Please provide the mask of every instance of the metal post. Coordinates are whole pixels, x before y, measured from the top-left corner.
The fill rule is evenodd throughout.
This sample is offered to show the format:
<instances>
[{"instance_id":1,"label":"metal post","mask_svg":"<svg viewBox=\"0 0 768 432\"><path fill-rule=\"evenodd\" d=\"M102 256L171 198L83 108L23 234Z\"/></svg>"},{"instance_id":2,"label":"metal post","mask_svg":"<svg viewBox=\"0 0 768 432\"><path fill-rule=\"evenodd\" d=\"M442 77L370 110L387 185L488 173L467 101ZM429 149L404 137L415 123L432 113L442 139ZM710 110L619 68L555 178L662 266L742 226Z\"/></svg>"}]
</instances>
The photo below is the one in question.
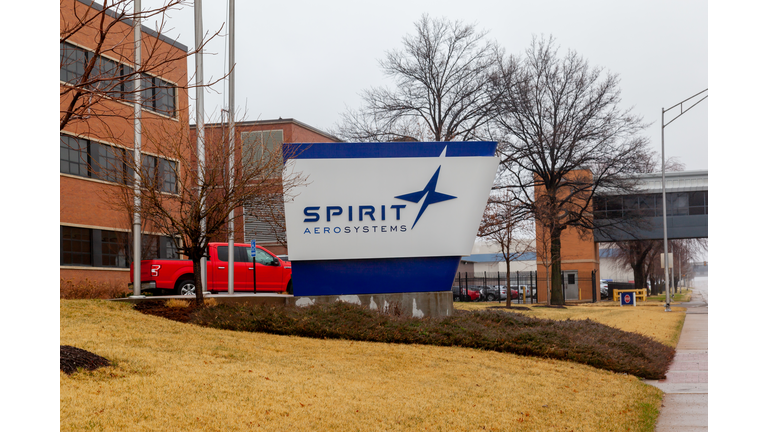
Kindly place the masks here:
<instances>
[{"instance_id":1,"label":"metal post","mask_svg":"<svg viewBox=\"0 0 768 432\"><path fill-rule=\"evenodd\" d=\"M132 298L140 298L144 297L141 293L141 217L140 213L141 201L140 193L141 147L141 106L142 102L141 93L141 81L139 72L141 65L141 22L140 18L141 8L141 0L135 0L134 5L134 71L136 72L133 79L134 87L134 197L133 226L133 294Z\"/></svg>"},{"instance_id":2,"label":"metal post","mask_svg":"<svg viewBox=\"0 0 768 432\"><path fill-rule=\"evenodd\" d=\"M501 289L500 281L501 281L500 277L500 273L501 272L497 271L497 294L499 304L501 301L500 295Z\"/></svg>"},{"instance_id":3,"label":"metal post","mask_svg":"<svg viewBox=\"0 0 768 432\"><path fill-rule=\"evenodd\" d=\"M663 221L663 234L664 256L664 269L663 269L665 281L665 291L666 295L665 308L667 312L671 311L670 305L669 286L668 263L667 264L668 256L668 252L667 219L666 197L665 180L665 157L664 134L664 110L662 107L662 128L661 139L662 151L661 155L662 173L662 199Z\"/></svg>"},{"instance_id":4,"label":"metal post","mask_svg":"<svg viewBox=\"0 0 768 432\"><path fill-rule=\"evenodd\" d=\"M198 182L201 205L201 211L205 213L205 205L202 187L204 179L205 151L204 137L205 133L204 106L204 81L202 49L203 33L202 8L202 0L194 0L195 49L196 47L195 58L196 96L196 122L197 144L198 170ZM201 271L201 281L203 293L207 292L207 261L205 255L200 259ZM201 221L201 237L198 241L203 241L206 235L206 220L204 216Z\"/></svg>"},{"instance_id":5,"label":"metal post","mask_svg":"<svg viewBox=\"0 0 768 432\"><path fill-rule=\"evenodd\" d=\"M661 155L662 173L663 227L664 255L664 269L666 300L665 311L671 311L670 305L669 284L668 257L667 244L668 240L667 231L666 193L665 182L665 156L664 133L664 128L683 114L708 97L708 95L704 97L685 110L683 110L683 103L700 95L709 90L706 89L677 104L670 108L670 110L676 106L680 105L680 114L665 124L664 115L666 111L662 106L661 137L661 143L662 151Z\"/></svg>"},{"instance_id":6,"label":"metal post","mask_svg":"<svg viewBox=\"0 0 768 432\"><path fill-rule=\"evenodd\" d=\"M230 191L234 189L234 162L235 142L234 119L235 102L234 98L235 84L234 62L235 48L235 0L229 0L229 68L230 72L229 79L229 93L228 112L229 134L229 187ZM228 271L228 294L232 295L234 291L234 210L229 212L228 233L228 246L229 250Z\"/></svg>"},{"instance_id":7,"label":"metal post","mask_svg":"<svg viewBox=\"0 0 768 432\"><path fill-rule=\"evenodd\" d=\"M254 293L257 293L257 289L256 272L256 265L255 256L252 257L253 273L253 279Z\"/></svg>"}]
</instances>

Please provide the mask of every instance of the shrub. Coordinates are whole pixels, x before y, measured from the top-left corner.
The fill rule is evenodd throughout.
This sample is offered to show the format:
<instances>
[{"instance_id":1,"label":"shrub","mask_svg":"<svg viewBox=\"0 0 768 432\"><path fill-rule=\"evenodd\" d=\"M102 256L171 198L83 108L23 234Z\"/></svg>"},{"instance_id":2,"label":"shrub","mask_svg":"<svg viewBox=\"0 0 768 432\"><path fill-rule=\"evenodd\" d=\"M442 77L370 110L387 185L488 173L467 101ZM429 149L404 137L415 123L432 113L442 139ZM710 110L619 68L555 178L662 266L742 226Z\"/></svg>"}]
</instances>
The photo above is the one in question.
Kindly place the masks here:
<instances>
[{"instance_id":1,"label":"shrub","mask_svg":"<svg viewBox=\"0 0 768 432\"><path fill-rule=\"evenodd\" d=\"M121 283L116 281L104 282L97 282L86 279L77 283L70 279L66 280L60 277L60 299L108 299L125 297L132 294L132 292L125 283Z\"/></svg>"},{"instance_id":2,"label":"shrub","mask_svg":"<svg viewBox=\"0 0 768 432\"><path fill-rule=\"evenodd\" d=\"M217 305L218 303L215 298L208 297L210 298L204 298L204 305L208 307L212 307Z\"/></svg>"},{"instance_id":3,"label":"shrub","mask_svg":"<svg viewBox=\"0 0 768 432\"><path fill-rule=\"evenodd\" d=\"M461 312L449 317L420 319L379 313L363 306L338 302L330 305L317 305L305 308L266 306L236 306L222 305L197 310L191 316L191 323L215 328L240 331L261 332L319 338L332 338L365 341L468 347L531 356L572 361L611 371L630 374L649 379L662 379L674 355L674 349L642 335L623 331L589 320L575 320L559 321L529 317L514 313L497 311Z\"/></svg>"},{"instance_id":4,"label":"shrub","mask_svg":"<svg viewBox=\"0 0 768 432\"><path fill-rule=\"evenodd\" d=\"M190 306L190 302L185 300L177 299L169 299L165 302L165 306L169 308L186 308Z\"/></svg>"}]
</instances>

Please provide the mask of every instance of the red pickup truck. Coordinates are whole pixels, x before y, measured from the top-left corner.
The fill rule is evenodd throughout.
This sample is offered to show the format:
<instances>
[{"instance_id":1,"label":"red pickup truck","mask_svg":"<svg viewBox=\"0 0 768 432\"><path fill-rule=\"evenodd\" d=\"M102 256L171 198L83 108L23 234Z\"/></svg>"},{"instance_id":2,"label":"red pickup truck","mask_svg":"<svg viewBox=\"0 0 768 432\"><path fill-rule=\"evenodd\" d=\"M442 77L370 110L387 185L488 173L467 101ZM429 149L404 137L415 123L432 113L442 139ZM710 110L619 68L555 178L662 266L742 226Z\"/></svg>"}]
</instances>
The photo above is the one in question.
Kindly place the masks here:
<instances>
[{"instance_id":1,"label":"red pickup truck","mask_svg":"<svg viewBox=\"0 0 768 432\"><path fill-rule=\"evenodd\" d=\"M256 247L255 270L256 287L254 290L254 261L250 253L250 244L234 244L234 290L249 292L292 292L291 265L290 261L284 261L260 246ZM195 295L193 264L191 260L154 259L141 261L141 291L148 291L181 295ZM209 243L209 257L207 263L207 290L213 293L228 292L228 243ZM133 284L133 271L131 271L131 281Z\"/></svg>"}]
</instances>

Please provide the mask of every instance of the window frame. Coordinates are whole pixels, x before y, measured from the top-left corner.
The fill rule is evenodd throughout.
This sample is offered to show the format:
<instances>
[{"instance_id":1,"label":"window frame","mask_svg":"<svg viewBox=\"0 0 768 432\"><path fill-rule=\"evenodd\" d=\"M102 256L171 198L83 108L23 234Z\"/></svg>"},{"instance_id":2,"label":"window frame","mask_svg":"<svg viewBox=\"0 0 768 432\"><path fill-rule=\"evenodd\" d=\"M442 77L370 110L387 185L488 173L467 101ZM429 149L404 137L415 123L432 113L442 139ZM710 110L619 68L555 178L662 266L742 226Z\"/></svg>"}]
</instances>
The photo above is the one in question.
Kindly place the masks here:
<instances>
[{"instance_id":1,"label":"window frame","mask_svg":"<svg viewBox=\"0 0 768 432\"><path fill-rule=\"evenodd\" d=\"M99 78L99 81L93 84L94 88L110 97L130 103L133 99L133 79L121 79L121 77L127 77L134 73L133 66L103 55L98 55L91 78ZM152 112L172 118L177 120L177 104L178 86L174 83L165 79L145 73L141 73L142 85L142 108ZM76 85L81 81L86 66L95 53L91 51L68 42L60 42L60 81L72 85ZM111 69L114 73L114 79L107 79L103 76L103 64L115 64ZM158 105L158 93L160 97L160 104ZM71 53L75 53L74 58Z\"/></svg>"}]
</instances>

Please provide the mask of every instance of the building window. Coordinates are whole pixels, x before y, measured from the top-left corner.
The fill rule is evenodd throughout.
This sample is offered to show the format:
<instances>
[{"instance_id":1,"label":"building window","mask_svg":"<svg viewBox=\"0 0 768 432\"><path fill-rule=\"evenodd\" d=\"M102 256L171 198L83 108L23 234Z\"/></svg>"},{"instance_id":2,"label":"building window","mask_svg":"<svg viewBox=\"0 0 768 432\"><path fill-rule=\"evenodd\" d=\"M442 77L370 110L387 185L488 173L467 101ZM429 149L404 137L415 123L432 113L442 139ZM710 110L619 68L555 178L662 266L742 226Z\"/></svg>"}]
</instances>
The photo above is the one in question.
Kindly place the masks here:
<instances>
[{"instance_id":1,"label":"building window","mask_svg":"<svg viewBox=\"0 0 768 432\"><path fill-rule=\"evenodd\" d=\"M147 74L142 74L142 106L146 109L167 115L171 117L175 117L176 103L176 89L174 85L160 78L151 76Z\"/></svg>"},{"instance_id":2,"label":"building window","mask_svg":"<svg viewBox=\"0 0 768 432\"><path fill-rule=\"evenodd\" d=\"M93 177L106 181L124 184L127 184L128 180L125 161L126 151L116 147L92 142L91 145L92 150L91 155L91 166L93 173Z\"/></svg>"},{"instance_id":3,"label":"building window","mask_svg":"<svg viewBox=\"0 0 768 432\"><path fill-rule=\"evenodd\" d=\"M60 41L60 50L61 54L60 61L60 80L67 83L74 84L78 82L84 73L85 67L88 57L88 52L78 47Z\"/></svg>"},{"instance_id":4,"label":"building window","mask_svg":"<svg viewBox=\"0 0 768 432\"><path fill-rule=\"evenodd\" d=\"M132 184L134 175L130 166L133 161L133 152L122 148L61 134L60 139L60 172L88 178L92 178L122 184ZM154 156L142 154L142 161L143 173L147 182L155 188L164 192L177 193L177 162Z\"/></svg>"},{"instance_id":5,"label":"building window","mask_svg":"<svg viewBox=\"0 0 768 432\"><path fill-rule=\"evenodd\" d=\"M153 188L157 188L157 158L153 156L147 155L142 155L141 159L142 161L142 175L145 179L146 183Z\"/></svg>"},{"instance_id":6,"label":"building window","mask_svg":"<svg viewBox=\"0 0 768 432\"><path fill-rule=\"evenodd\" d=\"M159 189L164 192L177 193L177 171L176 173L177 165L175 162L160 158L158 169L158 177Z\"/></svg>"},{"instance_id":7,"label":"building window","mask_svg":"<svg viewBox=\"0 0 768 432\"><path fill-rule=\"evenodd\" d=\"M60 265L129 268L133 258L133 250L132 237L129 232L119 232L108 230L81 228L61 226L60 257ZM178 252L174 241L170 237L142 234L142 259L178 259Z\"/></svg>"},{"instance_id":8,"label":"building window","mask_svg":"<svg viewBox=\"0 0 768 432\"><path fill-rule=\"evenodd\" d=\"M92 89L97 90L111 97L128 101L134 100L132 94L134 88L132 75L134 70L131 66L123 64L99 55L87 79L92 85ZM174 84L163 79L145 74L141 74L142 88L143 108L172 117L176 117L176 88ZM95 54L82 48L60 41L60 81L75 85L81 81L88 63Z\"/></svg>"},{"instance_id":9,"label":"building window","mask_svg":"<svg viewBox=\"0 0 768 432\"><path fill-rule=\"evenodd\" d=\"M284 141L282 130L271 130L267 131L241 132L241 136L243 156L243 162L248 163L262 161L265 153L270 154L274 151L280 149Z\"/></svg>"},{"instance_id":10,"label":"building window","mask_svg":"<svg viewBox=\"0 0 768 432\"><path fill-rule=\"evenodd\" d=\"M60 144L60 172L84 177L90 177L88 168L89 164L88 155L88 141L76 138L66 135L61 135Z\"/></svg>"},{"instance_id":11,"label":"building window","mask_svg":"<svg viewBox=\"0 0 768 432\"><path fill-rule=\"evenodd\" d=\"M697 192L693 192L689 193L689 215L703 215L708 213L707 203L708 195L707 191L701 191Z\"/></svg>"},{"instance_id":12,"label":"building window","mask_svg":"<svg viewBox=\"0 0 768 432\"><path fill-rule=\"evenodd\" d=\"M61 226L61 250L60 259L61 265L67 265L88 266L92 265L91 231L90 229Z\"/></svg>"},{"instance_id":13,"label":"building window","mask_svg":"<svg viewBox=\"0 0 768 432\"><path fill-rule=\"evenodd\" d=\"M595 196L594 201L594 219L616 219L638 214L643 217L659 217L663 216L662 194L645 194L647 195L611 196ZM701 215L708 214L708 191L698 191L696 192L667 193L667 215L672 216Z\"/></svg>"},{"instance_id":14,"label":"building window","mask_svg":"<svg viewBox=\"0 0 768 432\"><path fill-rule=\"evenodd\" d=\"M101 230L101 265L107 267L118 267L125 268L129 267L130 259L131 255L129 246L130 244L130 233Z\"/></svg>"}]
</instances>

